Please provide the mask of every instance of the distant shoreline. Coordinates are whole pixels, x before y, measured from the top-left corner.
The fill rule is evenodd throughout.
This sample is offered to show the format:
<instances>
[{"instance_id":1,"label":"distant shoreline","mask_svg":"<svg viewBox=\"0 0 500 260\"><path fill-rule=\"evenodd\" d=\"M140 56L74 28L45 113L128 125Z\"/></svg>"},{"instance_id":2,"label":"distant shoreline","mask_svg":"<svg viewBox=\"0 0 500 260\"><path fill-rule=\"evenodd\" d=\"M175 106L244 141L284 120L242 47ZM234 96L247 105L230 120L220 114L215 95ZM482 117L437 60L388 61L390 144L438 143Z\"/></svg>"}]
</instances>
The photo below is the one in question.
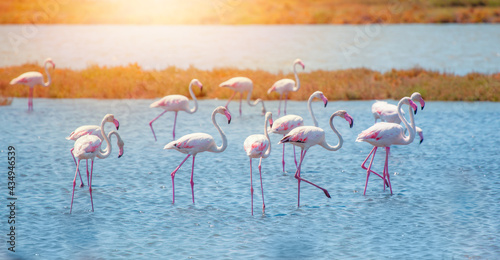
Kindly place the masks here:
<instances>
[{"instance_id":1,"label":"distant shoreline","mask_svg":"<svg viewBox=\"0 0 500 260\"><path fill-rule=\"evenodd\" d=\"M59 68L49 70L53 82L48 88L37 86L35 90L35 98L85 98L108 99L152 99L174 94L189 96L188 85L193 78L199 79L204 86L202 92L194 91L198 99L228 99L234 91L219 86L223 81L236 76L247 76L255 83L251 99L278 100L280 95L273 93L268 96L267 91L277 80L284 78L294 79L293 74L275 74L261 70L244 70L229 68L220 68L209 70L202 70L192 67L185 69L171 67L161 70L145 70L135 63L124 66L111 67L91 66L82 70ZM418 68L405 69L383 72L362 68L330 71L321 70L299 73L301 88L288 96L292 100L306 100L313 91L321 90L329 100L353 100L398 99L417 91L423 94L426 100L455 101L487 101L500 102L500 72L492 74L470 73L463 76ZM21 85L10 85L10 80L28 71L38 71L45 75L44 69L35 63L0 68L0 97L27 97L29 88Z\"/></svg>"},{"instance_id":2,"label":"distant shoreline","mask_svg":"<svg viewBox=\"0 0 500 260\"><path fill-rule=\"evenodd\" d=\"M281 1L247 0L179 1L172 5L169 1L141 0L133 0L121 2L112 0L92 1L77 1L59 0L45 1L27 0L23 1L5 0L0 3L0 24L107 24L174 25L229 24L234 25L263 24L267 25L276 24L359 24L380 23L389 24L412 23L500 23L500 1L494 0L431 0L427 1L405 0L327 0L305 1L293 0Z\"/></svg>"}]
</instances>

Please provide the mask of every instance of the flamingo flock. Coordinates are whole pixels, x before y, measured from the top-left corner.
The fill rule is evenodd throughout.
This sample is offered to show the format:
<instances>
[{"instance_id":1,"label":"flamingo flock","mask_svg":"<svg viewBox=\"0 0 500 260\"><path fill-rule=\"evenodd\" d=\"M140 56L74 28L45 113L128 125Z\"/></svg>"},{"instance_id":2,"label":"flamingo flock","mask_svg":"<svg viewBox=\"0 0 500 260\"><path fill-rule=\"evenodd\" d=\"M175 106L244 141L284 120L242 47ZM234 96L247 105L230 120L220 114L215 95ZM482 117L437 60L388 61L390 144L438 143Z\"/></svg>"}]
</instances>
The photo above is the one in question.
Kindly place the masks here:
<instances>
[{"instance_id":1,"label":"flamingo flock","mask_svg":"<svg viewBox=\"0 0 500 260\"><path fill-rule=\"evenodd\" d=\"M148 123L156 141L158 141L152 123L168 111L174 111L174 121L171 140L162 148L166 150L174 150L187 155L171 173L172 189L172 204L175 204L175 175L188 158L192 156L191 175L190 181L193 205L195 203L194 188L194 167L196 155L202 152L223 153L230 144L226 135L216 120L216 114L225 116L229 125L232 117L228 107L236 92L240 93L239 113L241 117L243 93L247 92L247 104L252 107L261 104L261 111L264 116L264 133L251 135L246 138L243 144L244 150L250 161L250 180L251 212L253 216L253 189L252 159L259 159L258 166L262 199L262 214L265 214L265 207L262 171L262 160L269 157L271 153L271 144L270 133L282 135L281 140L276 144L282 144L282 168L285 173L285 144L289 143L294 146L295 173L294 177L297 181L297 207L300 207L300 196L301 182L305 182L322 191L328 199L332 197L326 188L304 178L301 172L305 157L310 148L317 145L329 151L339 151L344 143L344 139L334 125L334 118L343 118L352 129L355 119L344 110L339 110L330 115L329 124L338 141L336 145L329 144L326 140L326 131L319 127L312 108L312 101L316 98L321 99L325 108L328 103L327 97L320 91L313 92L308 99L307 106L313 125L307 127L300 115L286 114L286 106L288 93L300 90L300 83L296 68L297 64L305 70L305 65L300 59L296 59L293 64L295 80L283 79L273 84L268 93L277 92L280 96L277 115L281 114L281 102L284 96L285 102L283 116L273 121L273 114L266 111L263 99L259 98L251 102L253 83L250 78L238 76L223 82L218 86L228 88L234 91L225 105L216 107L211 114L211 120L223 143L219 146L211 135L203 133L188 134L176 139L175 131L178 111L183 111L191 115L198 110L198 103L192 88L196 85L202 92L203 86L198 79L192 79L188 89L195 106L190 108L189 99L181 95L170 95L152 103L151 108L160 108L165 110ZM423 110L425 102L420 93L416 92L409 97L402 97L396 106L383 101L376 101L371 109L375 121L374 125L359 133L355 141L370 143L373 147L361 164L361 168L367 172L363 195L366 195L370 174L381 177L384 191L388 186L392 195L393 193L389 170L389 157L391 145L407 145L413 142L416 135L420 135L420 144L423 140L422 130L415 125L415 115L418 109L415 103L418 102ZM92 188L92 180L95 159L106 159L112 152L111 136L117 137L118 159L124 154L124 142L118 131L120 124L113 114L106 114L99 125L84 125L76 128L66 139L75 141L73 147L70 151L76 167L73 183L70 211L72 214L75 188L78 175L81 183L80 187L85 187L79 168L81 160L86 160L87 181L92 211L94 211ZM44 67L49 81L45 82L42 74L38 72L27 72L12 80L10 84L22 84L30 87L28 106L28 111L33 111L33 90L36 85L49 86L52 81L48 70L50 66L55 69L55 63L50 58L45 61ZM382 173L375 171L373 164L378 147L384 147L386 152ZM116 129L105 134L105 123L112 123ZM410 117L409 122L405 117L402 106L407 106ZM301 149L298 163L295 154L295 145ZM89 171L88 159L91 163Z\"/></svg>"}]
</instances>

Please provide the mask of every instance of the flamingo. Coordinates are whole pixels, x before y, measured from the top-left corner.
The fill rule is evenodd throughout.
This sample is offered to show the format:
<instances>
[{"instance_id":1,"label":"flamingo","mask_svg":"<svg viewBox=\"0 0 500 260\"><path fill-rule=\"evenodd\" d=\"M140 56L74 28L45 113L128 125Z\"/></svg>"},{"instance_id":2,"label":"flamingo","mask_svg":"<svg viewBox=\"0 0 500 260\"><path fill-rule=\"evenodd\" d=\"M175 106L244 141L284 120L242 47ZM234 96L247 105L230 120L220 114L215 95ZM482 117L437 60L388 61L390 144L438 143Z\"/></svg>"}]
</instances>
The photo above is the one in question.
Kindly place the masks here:
<instances>
[{"instance_id":1,"label":"flamingo","mask_svg":"<svg viewBox=\"0 0 500 260\"><path fill-rule=\"evenodd\" d=\"M89 158L91 161L91 166L89 182L89 190L92 208L92 212L94 210L92 194L92 182L93 166L95 157L98 157L100 159L105 159L111 154L112 148L109 137L114 133L118 138L119 136L116 131L112 131L108 136L104 131L104 124L107 122L114 122L115 120L114 115L108 113L103 119L100 126L100 130L102 134L103 138L107 145L106 149L104 150L101 149L102 140L96 135L85 135L76 140L74 147L73 153L76 158L78 158L75 175L73 182L73 189L71 203L70 213L71 215L74 196L75 187L76 183L76 179L79 172L79 164L82 159L88 160ZM123 153L123 150L121 148L119 156L120 158ZM121 146L123 147L123 143Z\"/></svg>"},{"instance_id":2,"label":"flamingo","mask_svg":"<svg viewBox=\"0 0 500 260\"><path fill-rule=\"evenodd\" d=\"M397 112L397 105L390 104L384 101L376 101L372 106L372 113L374 117L376 123L378 118L383 122L387 122L392 123L401 124L401 120ZM414 92L410 98L413 102L419 102L421 106L421 110L423 110L425 106L425 102L422 96L419 92ZM416 131L420 138L420 143L422 143L424 138L422 129L416 126ZM402 115L405 115L404 111L401 111Z\"/></svg>"},{"instance_id":3,"label":"flamingo","mask_svg":"<svg viewBox=\"0 0 500 260\"><path fill-rule=\"evenodd\" d=\"M251 196L251 200L252 216L253 214L253 196L254 188L253 190L252 171L252 158L260 158L258 167L259 171L261 185L262 197L262 210L264 215L265 209L264 196L263 189L261 169L261 163L263 158L267 158L271 152L271 146L270 139L268 135L268 129L267 125L268 121L271 126L273 125L272 114L271 112L267 112L265 116L264 131L264 135L260 134L251 135L245 139L244 144L244 149L250 159L250 170Z\"/></svg>"},{"instance_id":4,"label":"flamingo","mask_svg":"<svg viewBox=\"0 0 500 260\"><path fill-rule=\"evenodd\" d=\"M281 101L284 94L285 96L284 114L286 115L286 108L288 93L292 91L295 92L299 90L300 88L300 81L298 75L297 76L296 65L299 64L304 69L305 69L305 65L304 64L300 59L296 59L293 64L293 68L295 77L297 84L296 84L294 80L288 79L283 79L279 80L273 84L273 86L268 90L268 94L269 94L275 91L276 92L280 94L280 99L278 111L278 116L280 115Z\"/></svg>"},{"instance_id":5,"label":"flamingo","mask_svg":"<svg viewBox=\"0 0 500 260\"><path fill-rule=\"evenodd\" d=\"M72 132L66 139L75 141L79 139L81 137L85 135L94 135L98 136L103 141L103 137L101 133L100 127L96 125L85 125L80 127L79 127ZM120 147L121 138L117 132L116 134L115 134L118 140L117 144L120 148L120 151L124 150L122 149L124 148ZM74 160L75 165L77 165L77 163L73 153L74 148L73 147L70 151L71 155ZM119 123L115 118L113 122L117 130L119 129ZM83 181L80 174L81 183L80 187L84 187ZM109 139L110 137L111 133L107 135ZM88 160L86 160L87 164L87 169L88 167ZM88 179L88 170L87 172L87 181Z\"/></svg>"},{"instance_id":6,"label":"flamingo","mask_svg":"<svg viewBox=\"0 0 500 260\"><path fill-rule=\"evenodd\" d=\"M191 176L190 182L192 191L192 199L194 204L194 183L193 178L195 157L198 153L208 151L208 152L219 153L223 152L227 147L227 139L225 134L215 120L215 115L218 113L226 116L229 124L231 120L231 115L225 107L219 105L212 113L211 118L213 124L221 136L222 142L222 146L217 146L213 137L210 135L203 133L195 133L186 135L165 145L164 149L172 149L188 155L186 157L180 164L171 174L172 181L173 205L175 202L175 189L174 182L175 174L186 160L192 155L193 157Z\"/></svg>"},{"instance_id":7,"label":"flamingo","mask_svg":"<svg viewBox=\"0 0 500 260\"><path fill-rule=\"evenodd\" d=\"M39 72L32 71L24 73L10 81L10 85L19 84L25 85L30 87L29 94L28 107L28 111L33 111L33 90L36 85L41 85L47 88L51 83L51 77L49 73L47 65L49 64L52 65L52 68L55 69L55 63L49 58L47 58L44 63L45 72L46 72L48 80L47 82L44 82L43 75Z\"/></svg>"},{"instance_id":8,"label":"flamingo","mask_svg":"<svg viewBox=\"0 0 500 260\"><path fill-rule=\"evenodd\" d=\"M312 185L322 190L329 199L331 197L327 190L307 180L303 179L300 175L302 162L309 148L315 145L319 145L330 151L337 151L343 146L343 139L342 137L333 124L334 117L338 116L346 120L349 124L351 129L353 125L353 118L344 110L340 110L333 113L330 118L330 127L339 139L338 145L332 146L325 141L325 131L319 127L311 126L301 126L294 129L288 134L282 138L278 144L283 143L292 143L293 145L301 147L301 155L299 164L294 177L298 180L298 208L300 205L300 182L303 181Z\"/></svg>"},{"instance_id":9,"label":"flamingo","mask_svg":"<svg viewBox=\"0 0 500 260\"><path fill-rule=\"evenodd\" d=\"M262 114L266 114L266 111L263 100L259 98L251 104L250 100L253 89L253 82L249 78L245 77L234 77L220 84L219 87L226 87L231 89L234 91L232 96L230 97L225 106L227 109L229 104L232 99L236 94L236 92L240 92L240 102L239 111L241 116L242 112L241 108L242 104L243 92L248 91L247 100L248 105L252 107L256 106L258 103L262 103Z\"/></svg>"},{"instance_id":10,"label":"flamingo","mask_svg":"<svg viewBox=\"0 0 500 260\"><path fill-rule=\"evenodd\" d=\"M361 132L357 137L356 142L368 142L374 146L372 150L363 162L361 166L363 169L367 170L367 175L364 192L365 196L370 173L373 173L380 177L384 180L384 190L386 185L388 185L392 195L392 188L388 171L388 157L391 145L406 145L413 142L415 135L415 128L413 110L416 115L417 109L416 104L408 97L404 97L399 102L396 110L400 118L409 132L409 136L404 136L404 129L400 124L384 122L380 122ZM386 151L386 158L383 172L383 176L371 170L376 151L378 147L385 147ZM403 104L409 105L409 109L411 124L409 124L402 114L401 108ZM373 156L367 169L365 164L370 156Z\"/></svg>"},{"instance_id":11,"label":"flamingo","mask_svg":"<svg viewBox=\"0 0 500 260\"><path fill-rule=\"evenodd\" d=\"M190 114L197 112L198 106L197 100L192 90L192 86L195 85L199 87L201 92L203 86L199 80L193 79L190 83L189 87L189 91L192 98L194 102L194 106L191 110L189 107L189 99L182 95L170 95L166 96L159 100L154 102L150 105L150 109L151 108L159 107L165 110L150 122L149 124L154 136L156 142L157 140L152 124L161 116L168 111L174 111L175 115L173 129L173 138L175 141L175 130L177 115L179 111L184 111Z\"/></svg>"},{"instance_id":12,"label":"flamingo","mask_svg":"<svg viewBox=\"0 0 500 260\"><path fill-rule=\"evenodd\" d=\"M303 118L297 115L286 115L279 118L273 122L271 129L271 133L279 134L284 136L292 130L297 127L304 125ZM328 100L321 91L316 91L309 97L308 102L308 109L314 124L317 128L318 123L314 115L311 105L313 99L318 98L322 99L325 108L327 106ZM285 144L283 144L283 151L282 158L283 172L285 172L285 163L284 158ZM297 167L297 163L295 155L295 146L293 146L294 152L294 159Z\"/></svg>"}]
</instances>

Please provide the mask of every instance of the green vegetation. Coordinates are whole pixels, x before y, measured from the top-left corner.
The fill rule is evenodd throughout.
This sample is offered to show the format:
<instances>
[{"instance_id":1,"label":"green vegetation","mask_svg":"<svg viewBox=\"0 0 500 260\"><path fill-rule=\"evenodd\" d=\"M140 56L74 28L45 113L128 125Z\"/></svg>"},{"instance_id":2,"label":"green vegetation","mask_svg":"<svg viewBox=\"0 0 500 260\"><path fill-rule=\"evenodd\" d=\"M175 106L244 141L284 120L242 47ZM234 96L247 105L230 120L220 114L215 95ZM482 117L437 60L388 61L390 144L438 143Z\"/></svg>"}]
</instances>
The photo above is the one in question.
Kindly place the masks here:
<instances>
[{"instance_id":1,"label":"green vegetation","mask_svg":"<svg viewBox=\"0 0 500 260\"><path fill-rule=\"evenodd\" d=\"M496 23L500 22L500 0L312 0L308 1L298 0L200 0L178 1L136 0L119 1L115 0L83 1L78 0L1 0L0 5L0 23L28 24L32 23L37 24L355 24L378 23Z\"/></svg>"},{"instance_id":2,"label":"green vegetation","mask_svg":"<svg viewBox=\"0 0 500 260\"><path fill-rule=\"evenodd\" d=\"M106 67L92 66L82 70L60 69L51 70L53 82L49 88L37 86L35 92L35 97L56 98L136 99L157 98L172 94L181 94L189 96L188 87L190 80L197 77L204 85L202 94L195 90L196 96L202 99L228 99L233 92L225 88L217 87L220 83L234 76L245 76L251 78L254 83L253 97L268 100L280 98L276 93L268 95L267 91L275 81L284 78L293 78L293 74L274 74L260 70L241 70L229 68L219 68L211 70L200 70L195 68L181 69L174 67L170 67L163 70L144 70L136 64L131 64L127 66L115 67ZM460 76L415 68L407 70L393 70L383 73L361 68L335 71L317 71L300 73L301 89L297 92L292 93L289 98L293 100L306 100L313 91L320 90L331 100L353 100L398 99L415 91L422 93L426 100L500 101L500 73L488 75L476 73ZM39 71L44 73L43 67L33 64L0 68L0 97L28 97L28 87L20 85L9 86L10 80L27 71Z\"/></svg>"}]
</instances>

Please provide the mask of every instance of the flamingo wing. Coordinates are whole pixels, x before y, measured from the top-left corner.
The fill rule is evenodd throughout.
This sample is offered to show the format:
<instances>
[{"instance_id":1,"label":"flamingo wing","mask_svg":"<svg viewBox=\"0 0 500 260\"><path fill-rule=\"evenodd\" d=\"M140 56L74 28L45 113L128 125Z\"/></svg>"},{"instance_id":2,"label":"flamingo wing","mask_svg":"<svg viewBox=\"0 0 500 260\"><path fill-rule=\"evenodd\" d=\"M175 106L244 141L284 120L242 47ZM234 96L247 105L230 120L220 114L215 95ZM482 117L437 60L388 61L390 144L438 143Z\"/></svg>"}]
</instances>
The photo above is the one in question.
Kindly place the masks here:
<instances>
[{"instance_id":1,"label":"flamingo wing","mask_svg":"<svg viewBox=\"0 0 500 260\"><path fill-rule=\"evenodd\" d=\"M401 125L393 123L380 122L361 132L357 137L356 142L360 142L364 141L376 146L382 147L389 146L395 143L395 139L396 140L402 137L403 133L403 128Z\"/></svg>"},{"instance_id":2,"label":"flamingo wing","mask_svg":"<svg viewBox=\"0 0 500 260\"><path fill-rule=\"evenodd\" d=\"M28 86L33 87L38 84L44 85L43 84L43 76L41 73L37 72L26 72L15 78L10 81L10 85L19 84L27 85Z\"/></svg>"},{"instance_id":3,"label":"flamingo wing","mask_svg":"<svg viewBox=\"0 0 500 260\"><path fill-rule=\"evenodd\" d=\"M99 126L95 125L87 125L79 127L75 130L67 137L65 138L68 140L73 140L75 141L81 137L85 135L95 135L99 137L102 141L103 137Z\"/></svg>"},{"instance_id":4,"label":"flamingo wing","mask_svg":"<svg viewBox=\"0 0 500 260\"><path fill-rule=\"evenodd\" d=\"M304 125L302 117L295 115L288 115L281 117L274 121L271 130L272 133L283 134L281 135L287 134L292 130L297 127L302 126Z\"/></svg>"},{"instance_id":5,"label":"flamingo wing","mask_svg":"<svg viewBox=\"0 0 500 260\"><path fill-rule=\"evenodd\" d=\"M204 133L195 133L189 134L184 136L165 145L164 149L173 149L186 154L195 154L200 152L209 151L211 147L216 147L215 141L212 136Z\"/></svg>"},{"instance_id":6,"label":"flamingo wing","mask_svg":"<svg viewBox=\"0 0 500 260\"><path fill-rule=\"evenodd\" d=\"M253 83L249 78L245 77L234 77L220 84L219 87L226 87L239 92L249 91L253 89Z\"/></svg>"},{"instance_id":7,"label":"flamingo wing","mask_svg":"<svg viewBox=\"0 0 500 260\"><path fill-rule=\"evenodd\" d=\"M252 158L257 158L262 157L268 148L269 147L269 143L267 139L264 135L258 134L256 135L252 135L246 138L244 142L244 149L248 156Z\"/></svg>"},{"instance_id":8,"label":"flamingo wing","mask_svg":"<svg viewBox=\"0 0 500 260\"><path fill-rule=\"evenodd\" d=\"M159 100L154 102L150 105L150 108L160 107L168 111L172 111L189 110L189 99L186 97L182 95L168 95L170 96L166 96Z\"/></svg>"},{"instance_id":9,"label":"flamingo wing","mask_svg":"<svg viewBox=\"0 0 500 260\"><path fill-rule=\"evenodd\" d=\"M75 142L74 147L73 153L75 157L84 157L84 159L88 158L100 150L100 147L102 142L100 138L94 135L87 135L81 137Z\"/></svg>"},{"instance_id":10,"label":"flamingo wing","mask_svg":"<svg viewBox=\"0 0 500 260\"><path fill-rule=\"evenodd\" d=\"M272 87L268 90L268 94L274 91L280 94L284 94L283 93L292 91L292 90L295 85L295 81L291 79L281 79L274 83Z\"/></svg>"}]
</instances>

